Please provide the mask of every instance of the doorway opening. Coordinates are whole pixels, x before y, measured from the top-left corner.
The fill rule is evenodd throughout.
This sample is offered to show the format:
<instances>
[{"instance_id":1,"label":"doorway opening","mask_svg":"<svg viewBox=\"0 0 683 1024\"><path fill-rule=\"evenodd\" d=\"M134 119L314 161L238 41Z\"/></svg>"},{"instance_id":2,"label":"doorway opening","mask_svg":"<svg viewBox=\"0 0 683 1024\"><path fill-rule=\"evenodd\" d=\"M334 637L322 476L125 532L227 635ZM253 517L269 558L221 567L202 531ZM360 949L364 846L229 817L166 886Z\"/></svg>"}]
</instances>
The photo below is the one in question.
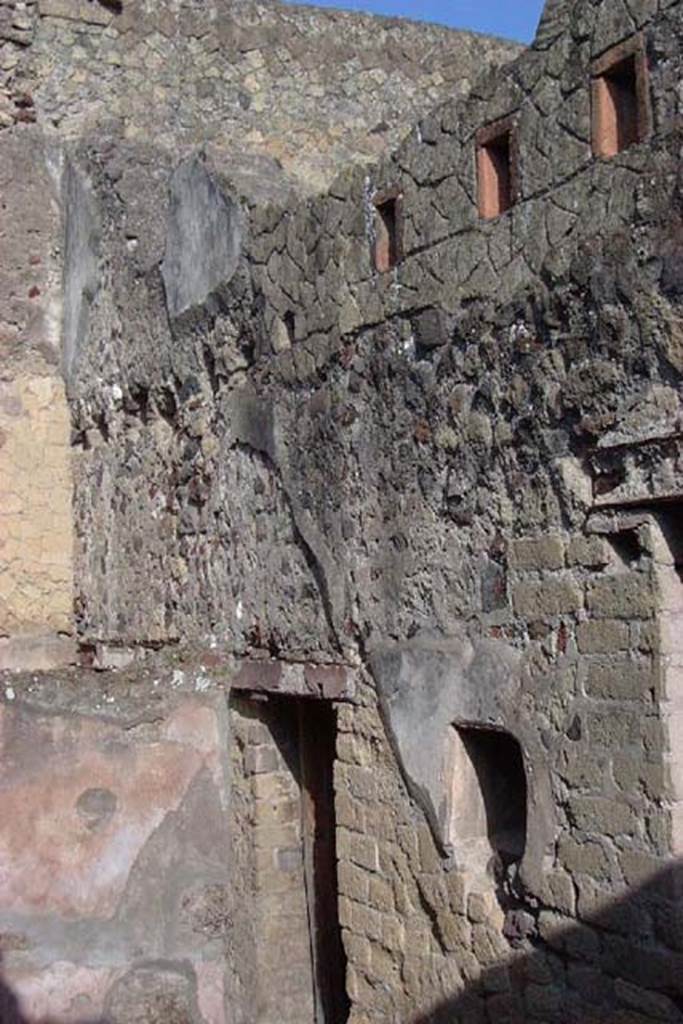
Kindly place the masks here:
<instances>
[{"instance_id":1,"label":"doorway opening","mask_svg":"<svg viewBox=\"0 0 683 1024\"><path fill-rule=\"evenodd\" d=\"M251 783L254 856L254 917L258 994L254 1011L254 1024L346 1024L350 1006L346 990L346 964L339 921L333 776L336 742L336 710L330 701L280 696L239 702L239 712L250 717L243 763Z\"/></svg>"}]
</instances>

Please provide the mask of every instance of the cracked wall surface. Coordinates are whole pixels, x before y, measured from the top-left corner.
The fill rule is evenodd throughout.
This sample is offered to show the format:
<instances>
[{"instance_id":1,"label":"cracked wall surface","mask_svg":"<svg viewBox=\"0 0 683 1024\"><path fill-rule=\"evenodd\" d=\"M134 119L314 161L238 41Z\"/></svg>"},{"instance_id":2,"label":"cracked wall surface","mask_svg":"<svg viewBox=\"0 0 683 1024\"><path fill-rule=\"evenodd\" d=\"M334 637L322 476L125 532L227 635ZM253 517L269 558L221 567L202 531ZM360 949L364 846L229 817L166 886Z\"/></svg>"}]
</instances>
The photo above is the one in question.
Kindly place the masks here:
<instances>
[{"instance_id":1,"label":"cracked wall surface","mask_svg":"<svg viewBox=\"0 0 683 1024\"><path fill-rule=\"evenodd\" d=\"M154 778L177 700L201 705L202 765L227 758L231 774L214 817L230 830L223 849L235 942L177 967L178 949L150 937L139 956L128 942L136 907L121 910L120 962L92 1003L132 1020L134 1002L161 994L193 1021L248 1020L263 977L278 970L277 946L246 919L259 908L253 814L274 811L256 800L248 746L270 747L272 736L243 712L242 694L306 694L336 701L338 730L335 769L339 905L352 1024L431 1021L679 1021L682 1017L678 683L681 310L681 3L574 2L547 4L534 47L421 118L391 156L341 172L326 193L282 204L253 203L212 147L190 157L110 122L69 141L61 205L67 233L63 292L73 313L67 374L74 490L75 618L80 656L115 702L119 686L136 691L142 718L112 723L114 756L134 736L142 778ZM449 743L453 727L506 732L520 747L527 794L524 853L472 866L459 855ZM648 54L650 122L647 138L606 161L591 146L591 70L611 47L636 40ZM502 119L515 127L516 200L504 215L484 221L477 214L477 138ZM376 272L376 197L402 196L402 259L389 273ZM36 924L35 937L4 955L8 978L19 983L25 961L49 973L57 942ZM46 678L47 694L70 678L82 704L56 707L68 735L73 717L101 717L87 669ZM4 691L7 715L34 714L33 679L19 674ZM81 727L98 792L114 789L101 766L98 735ZM200 967L208 959L224 980L212 1008L201 1002ZM182 797L169 778L168 791L141 800L147 815ZM89 960L82 950L62 972L75 993ZM168 849L184 856L182 825L167 811ZM69 761L64 792L78 804L80 760ZM226 696L235 735L208 722ZM177 770L196 762L195 744L183 732ZM54 811L37 804L35 822L51 836ZM209 829L202 879L221 839ZM135 890L145 907L151 874ZM106 827L124 828L129 810Z\"/></svg>"}]
</instances>

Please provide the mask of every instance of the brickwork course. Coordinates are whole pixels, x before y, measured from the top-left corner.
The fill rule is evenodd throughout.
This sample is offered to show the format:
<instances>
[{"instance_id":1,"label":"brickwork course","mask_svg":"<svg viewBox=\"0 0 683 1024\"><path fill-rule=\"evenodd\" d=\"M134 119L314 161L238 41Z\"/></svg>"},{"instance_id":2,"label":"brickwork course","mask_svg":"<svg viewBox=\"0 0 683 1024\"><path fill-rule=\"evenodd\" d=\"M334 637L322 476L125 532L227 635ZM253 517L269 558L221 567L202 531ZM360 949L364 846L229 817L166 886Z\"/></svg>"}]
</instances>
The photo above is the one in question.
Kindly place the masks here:
<instances>
[{"instance_id":1,"label":"brickwork course","mask_svg":"<svg viewBox=\"0 0 683 1024\"><path fill-rule=\"evenodd\" d=\"M681 388L683 365L683 20L680 0L548 0L531 47L408 22L266 3L123 0L0 0L0 882L0 1006L12 1021L119 1024L522 1024L648 1024L683 1021L683 572ZM324 976L343 979L333 999Z\"/></svg>"}]
</instances>

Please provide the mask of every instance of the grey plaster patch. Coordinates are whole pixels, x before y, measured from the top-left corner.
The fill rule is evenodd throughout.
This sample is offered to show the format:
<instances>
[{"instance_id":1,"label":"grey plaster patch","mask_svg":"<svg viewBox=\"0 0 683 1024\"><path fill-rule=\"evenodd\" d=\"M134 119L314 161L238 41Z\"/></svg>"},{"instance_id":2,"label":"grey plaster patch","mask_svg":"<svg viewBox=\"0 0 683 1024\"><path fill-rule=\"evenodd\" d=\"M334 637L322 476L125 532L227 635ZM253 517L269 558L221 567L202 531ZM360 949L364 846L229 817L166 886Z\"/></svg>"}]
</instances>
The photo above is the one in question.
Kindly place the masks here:
<instances>
[{"instance_id":1,"label":"grey plaster patch","mask_svg":"<svg viewBox=\"0 0 683 1024\"><path fill-rule=\"evenodd\" d=\"M193 156L181 164L173 174L170 185L170 199L165 256L161 268L169 315L175 317L187 309L201 304L219 285L229 282L237 269L242 237L242 216L239 206L223 194L198 157Z\"/></svg>"},{"instance_id":2,"label":"grey plaster patch","mask_svg":"<svg viewBox=\"0 0 683 1024\"><path fill-rule=\"evenodd\" d=\"M98 256L100 240L100 229L95 205L88 182L71 161L66 160L62 186L63 194L65 237L64 270L63 342L62 364L67 390L72 385L80 353L87 337L91 307L99 286Z\"/></svg>"},{"instance_id":3,"label":"grey plaster patch","mask_svg":"<svg viewBox=\"0 0 683 1024\"><path fill-rule=\"evenodd\" d=\"M522 870L536 874L540 871L546 844L552 832L551 798L549 777L535 733L521 717L519 696L522 685L522 660L518 651L499 640L472 640L463 632L449 637L419 637L406 643L377 649L371 654L370 663L377 684L385 725L409 788L424 810L439 845L446 856L453 858L456 852L449 840L448 818L449 810L446 746L449 730L454 723L503 729L516 738L523 752L529 797L527 843Z\"/></svg>"},{"instance_id":4,"label":"grey plaster patch","mask_svg":"<svg viewBox=\"0 0 683 1024\"><path fill-rule=\"evenodd\" d=\"M81 793L76 802L76 809L79 816L88 828L93 830L105 824L115 813L117 806L117 797L111 790L100 788L90 788Z\"/></svg>"}]
</instances>

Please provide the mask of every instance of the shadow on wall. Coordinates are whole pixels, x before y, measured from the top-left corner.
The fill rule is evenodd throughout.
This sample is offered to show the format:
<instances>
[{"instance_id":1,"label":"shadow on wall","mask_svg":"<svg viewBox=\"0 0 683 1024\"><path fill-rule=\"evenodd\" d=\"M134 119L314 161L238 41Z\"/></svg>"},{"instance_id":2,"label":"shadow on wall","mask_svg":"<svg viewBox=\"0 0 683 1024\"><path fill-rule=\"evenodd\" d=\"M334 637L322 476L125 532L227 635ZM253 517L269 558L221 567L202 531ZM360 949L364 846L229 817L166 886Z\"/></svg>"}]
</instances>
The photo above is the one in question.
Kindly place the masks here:
<instances>
[{"instance_id":1,"label":"shadow on wall","mask_svg":"<svg viewBox=\"0 0 683 1024\"><path fill-rule=\"evenodd\" d=\"M2 955L0 952L0 1024L58 1024L46 1017L39 1020L28 1018L22 1013L18 999L9 986L4 982L1 971L2 967ZM78 1024L112 1024L103 1018L98 1020L82 1021Z\"/></svg>"},{"instance_id":2,"label":"shadow on wall","mask_svg":"<svg viewBox=\"0 0 683 1024\"><path fill-rule=\"evenodd\" d=\"M557 1024L646 1024L683 1022L683 860L677 860L620 899L603 899L601 907L581 925L550 911L541 912L536 919L527 912L517 944L507 960L496 960L462 991L412 1018L410 1024L527 1024L534 1021ZM592 892L597 901L597 888L586 878L586 885L579 888L579 896ZM643 867L648 856L633 851L633 870L639 859Z\"/></svg>"},{"instance_id":3,"label":"shadow on wall","mask_svg":"<svg viewBox=\"0 0 683 1024\"><path fill-rule=\"evenodd\" d=\"M507 960L497 959L463 990L411 1019L409 1024L542 1024L683 1024L683 860L678 860L618 900L610 899L584 923L576 924L550 911L541 912L535 920L529 912ZM39 1021L25 1017L13 992L4 982L0 972L0 1024L59 1024L47 1018ZM114 1024L109 1019L79 1021L79 1024ZM591 885L578 887L580 892L597 891ZM647 856L633 851L633 865L640 859Z\"/></svg>"}]
</instances>

